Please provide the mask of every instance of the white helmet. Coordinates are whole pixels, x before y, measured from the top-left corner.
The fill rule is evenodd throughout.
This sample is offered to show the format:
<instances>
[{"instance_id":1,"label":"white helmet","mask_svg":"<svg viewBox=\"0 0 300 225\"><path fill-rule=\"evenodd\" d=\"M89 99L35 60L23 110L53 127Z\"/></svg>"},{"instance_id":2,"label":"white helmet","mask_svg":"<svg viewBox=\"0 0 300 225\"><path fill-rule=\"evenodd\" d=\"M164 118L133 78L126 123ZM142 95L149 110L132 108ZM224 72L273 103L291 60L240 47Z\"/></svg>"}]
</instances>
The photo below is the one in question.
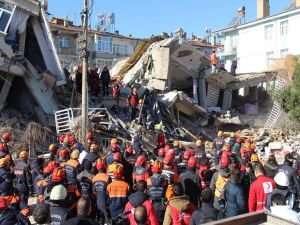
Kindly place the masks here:
<instances>
[{"instance_id":1,"label":"white helmet","mask_svg":"<svg viewBox=\"0 0 300 225\"><path fill-rule=\"evenodd\" d=\"M50 195L50 200L64 200L67 196L67 191L65 187L63 185L59 184L52 188Z\"/></svg>"},{"instance_id":2,"label":"white helmet","mask_svg":"<svg viewBox=\"0 0 300 225\"><path fill-rule=\"evenodd\" d=\"M283 172L278 172L274 178L275 183L281 186L285 186L285 187L289 186L289 179L287 175Z\"/></svg>"}]
</instances>

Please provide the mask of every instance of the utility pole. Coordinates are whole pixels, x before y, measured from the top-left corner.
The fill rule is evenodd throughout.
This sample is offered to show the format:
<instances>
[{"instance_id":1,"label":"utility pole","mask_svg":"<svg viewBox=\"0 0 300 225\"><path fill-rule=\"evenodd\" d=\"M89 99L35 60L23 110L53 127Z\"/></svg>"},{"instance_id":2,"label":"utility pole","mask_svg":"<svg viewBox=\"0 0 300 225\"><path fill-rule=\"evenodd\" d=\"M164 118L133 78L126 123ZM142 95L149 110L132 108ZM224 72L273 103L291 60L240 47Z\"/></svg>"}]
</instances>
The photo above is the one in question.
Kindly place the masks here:
<instances>
[{"instance_id":1,"label":"utility pole","mask_svg":"<svg viewBox=\"0 0 300 225\"><path fill-rule=\"evenodd\" d=\"M88 59L88 9L88 0L84 0L83 21L83 36L82 57L83 61L82 68L82 140L85 144L86 131L87 127L88 107L87 90L88 92L87 83L87 79Z\"/></svg>"}]
</instances>

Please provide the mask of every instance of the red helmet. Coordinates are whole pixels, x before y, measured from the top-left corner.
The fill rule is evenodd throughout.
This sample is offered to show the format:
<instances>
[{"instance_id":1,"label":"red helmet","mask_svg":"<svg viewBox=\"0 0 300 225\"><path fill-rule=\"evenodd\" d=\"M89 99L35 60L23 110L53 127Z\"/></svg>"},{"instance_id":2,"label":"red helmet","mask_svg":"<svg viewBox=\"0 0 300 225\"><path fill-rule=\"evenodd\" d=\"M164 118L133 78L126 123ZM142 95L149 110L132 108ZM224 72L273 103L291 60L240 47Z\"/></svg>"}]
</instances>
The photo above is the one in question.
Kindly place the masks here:
<instances>
[{"instance_id":1,"label":"red helmet","mask_svg":"<svg viewBox=\"0 0 300 225\"><path fill-rule=\"evenodd\" d=\"M153 165L152 168L152 172L155 173L161 173L163 168L163 163L161 161L157 160L156 160Z\"/></svg>"},{"instance_id":2,"label":"red helmet","mask_svg":"<svg viewBox=\"0 0 300 225\"><path fill-rule=\"evenodd\" d=\"M102 158L98 158L96 162L96 167L98 171L103 170L105 170L106 166L106 165L103 159Z\"/></svg>"},{"instance_id":3,"label":"red helmet","mask_svg":"<svg viewBox=\"0 0 300 225\"><path fill-rule=\"evenodd\" d=\"M130 147L127 147L125 151L130 154L134 153L133 152L133 147L129 146Z\"/></svg>"},{"instance_id":4,"label":"red helmet","mask_svg":"<svg viewBox=\"0 0 300 225\"><path fill-rule=\"evenodd\" d=\"M195 157L193 157L193 156L189 158L188 163L188 167L191 168L195 168L197 164Z\"/></svg>"},{"instance_id":5,"label":"red helmet","mask_svg":"<svg viewBox=\"0 0 300 225\"><path fill-rule=\"evenodd\" d=\"M113 176L116 178L121 179L123 178L124 168L122 165L117 165L114 170L113 172Z\"/></svg>"},{"instance_id":6,"label":"red helmet","mask_svg":"<svg viewBox=\"0 0 300 225\"><path fill-rule=\"evenodd\" d=\"M86 139L88 140L89 139L93 139L93 136L91 132L88 132L86 135Z\"/></svg>"},{"instance_id":7,"label":"red helmet","mask_svg":"<svg viewBox=\"0 0 300 225\"><path fill-rule=\"evenodd\" d=\"M0 199L0 209L7 209L9 205L8 200L4 197L1 196Z\"/></svg>"},{"instance_id":8,"label":"red helmet","mask_svg":"<svg viewBox=\"0 0 300 225\"><path fill-rule=\"evenodd\" d=\"M59 157L64 158L66 158L67 157L69 153L68 149L62 149L59 153Z\"/></svg>"},{"instance_id":9,"label":"red helmet","mask_svg":"<svg viewBox=\"0 0 300 225\"><path fill-rule=\"evenodd\" d=\"M164 148L160 148L158 152L158 156L163 157L164 157L165 153L165 149Z\"/></svg>"},{"instance_id":10,"label":"red helmet","mask_svg":"<svg viewBox=\"0 0 300 225\"><path fill-rule=\"evenodd\" d=\"M116 161L120 162L122 160L122 156L120 152L115 152L113 155L113 160Z\"/></svg>"},{"instance_id":11,"label":"red helmet","mask_svg":"<svg viewBox=\"0 0 300 225\"><path fill-rule=\"evenodd\" d=\"M241 144L243 140L242 139L242 138L238 137L236 140L236 142L240 144L240 142Z\"/></svg>"},{"instance_id":12,"label":"red helmet","mask_svg":"<svg viewBox=\"0 0 300 225\"><path fill-rule=\"evenodd\" d=\"M147 160L145 156L141 155L137 158L136 165L138 166L142 166L146 163L146 159Z\"/></svg>"},{"instance_id":13,"label":"red helmet","mask_svg":"<svg viewBox=\"0 0 300 225\"><path fill-rule=\"evenodd\" d=\"M165 151L166 154L171 148L171 146L170 145L166 145L164 149Z\"/></svg>"},{"instance_id":14,"label":"red helmet","mask_svg":"<svg viewBox=\"0 0 300 225\"><path fill-rule=\"evenodd\" d=\"M76 142L76 138L74 136L70 136L69 139L69 141L73 146Z\"/></svg>"},{"instance_id":15,"label":"red helmet","mask_svg":"<svg viewBox=\"0 0 300 225\"><path fill-rule=\"evenodd\" d=\"M59 136L59 142L64 142L65 136L66 135L63 135Z\"/></svg>"},{"instance_id":16,"label":"red helmet","mask_svg":"<svg viewBox=\"0 0 300 225\"><path fill-rule=\"evenodd\" d=\"M2 139L6 142L10 142L12 139L11 135L9 133L5 133L2 135Z\"/></svg>"},{"instance_id":17,"label":"red helmet","mask_svg":"<svg viewBox=\"0 0 300 225\"><path fill-rule=\"evenodd\" d=\"M164 164L168 165L172 165L174 161L175 155L175 154L170 151L165 155L164 160Z\"/></svg>"},{"instance_id":18,"label":"red helmet","mask_svg":"<svg viewBox=\"0 0 300 225\"><path fill-rule=\"evenodd\" d=\"M52 154L56 155L57 151L57 147L56 144L52 144L49 146L49 150Z\"/></svg>"},{"instance_id":19,"label":"red helmet","mask_svg":"<svg viewBox=\"0 0 300 225\"><path fill-rule=\"evenodd\" d=\"M62 182L66 177L66 173L65 169L56 167L53 172L51 179L54 182Z\"/></svg>"},{"instance_id":20,"label":"red helmet","mask_svg":"<svg viewBox=\"0 0 300 225\"><path fill-rule=\"evenodd\" d=\"M186 160L188 160L191 156L191 151L190 150L186 150L183 155L183 159Z\"/></svg>"}]
</instances>

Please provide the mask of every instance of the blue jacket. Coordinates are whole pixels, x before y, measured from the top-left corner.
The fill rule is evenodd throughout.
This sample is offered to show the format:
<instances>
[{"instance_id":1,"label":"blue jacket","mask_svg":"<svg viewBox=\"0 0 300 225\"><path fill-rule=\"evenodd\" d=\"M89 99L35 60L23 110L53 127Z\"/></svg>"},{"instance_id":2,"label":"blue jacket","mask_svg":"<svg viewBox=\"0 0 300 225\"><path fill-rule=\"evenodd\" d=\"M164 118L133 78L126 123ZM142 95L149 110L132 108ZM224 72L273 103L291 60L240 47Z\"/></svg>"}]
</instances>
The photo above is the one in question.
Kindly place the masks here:
<instances>
[{"instance_id":1,"label":"blue jacket","mask_svg":"<svg viewBox=\"0 0 300 225\"><path fill-rule=\"evenodd\" d=\"M225 191L225 197L227 205L226 208L225 212L225 216L226 218L236 216L241 214L246 213L246 205L245 194L241 186L241 185L238 184L233 182L234 181L230 181L226 184Z\"/></svg>"}]
</instances>

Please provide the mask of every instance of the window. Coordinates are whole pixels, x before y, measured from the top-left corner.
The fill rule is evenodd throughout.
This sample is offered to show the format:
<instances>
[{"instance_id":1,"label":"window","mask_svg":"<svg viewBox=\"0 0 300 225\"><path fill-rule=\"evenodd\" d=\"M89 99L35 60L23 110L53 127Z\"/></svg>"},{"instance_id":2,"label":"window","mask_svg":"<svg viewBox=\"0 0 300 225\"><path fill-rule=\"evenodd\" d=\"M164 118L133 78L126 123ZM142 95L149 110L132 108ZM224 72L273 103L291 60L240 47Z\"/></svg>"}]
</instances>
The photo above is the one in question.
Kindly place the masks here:
<instances>
[{"instance_id":1,"label":"window","mask_svg":"<svg viewBox=\"0 0 300 225\"><path fill-rule=\"evenodd\" d=\"M288 49L284 49L280 50L280 58L285 58L288 53Z\"/></svg>"},{"instance_id":2,"label":"window","mask_svg":"<svg viewBox=\"0 0 300 225\"><path fill-rule=\"evenodd\" d=\"M70 41L69 37L60 37L58 40L58 44L59 48L69 48L70 46Z\"/></svg>"},{"instance_id":3,"label":"window","mask_svg":"<svg viewBox=\"0 0 300 225\"><path fill-rule=\"evenodd\" d=\"M98 51L103 52L112 53L112 38L110 37L97 36L96 45L97 52Z\"/></svg>"},{"instance_id":4,"label":"window","mask_svg":"<svg viewBox=\"0 0 300 225\"><path fill-rule=\"evenodd\" d=\"M266 55L266 65L269 66L271 61L274 57L274 52L273 51L271 52L267 52Z\"/></svg>"},{"instance_id":5,"label":"window","mask_svg":"<svg viewBox=\"0 0 300 225\"><path fill-rule=\"evenodd\" d=\"M286 36L287 36L288 32L288 21L287 20L285 21L280 22L280 36L283 36L281 37Z\"/></svg>"},{"instance_id":6,"label":"window","mask_svg":"<svg viewBox=\"0 0 300 225\"><path fill-rule=\"evenodd\" d=\"M2 1L0 1L0 32L6 34L10 23L16 6L13 5Z\"/></svg>"},{"instance_id":7,"label":"window","mask_svg":"<svg viewBox=\"0 0 300 225\"><path fill-rule=\"evenodd\" d=\"M272 24L270 25L265 26L265 40L272 40L273 38L273 25Z\"/></svg>"},{"instance_id":8,"label":"window","mask_svg":"<svg viewBox=\"0 0 300 225\"><path fill-rule=\"evenodd\" d=\"M127 45L113 44L113 53L117 55L125 56L129 55L128 48L128 46Z\"/></svg>"},{"instance_id":9,"label":"window","mask_svg":"<svg viewBox=\"0 0 300 225\"><path fill-rule=\"evenodd\" d=\"M112 65L112 61L114 60L108 59L97 59L96 62L96 68L99 68L101 71L106 64L107 64L109 69L111 69Z\"/></svg>"}]
</instances>

